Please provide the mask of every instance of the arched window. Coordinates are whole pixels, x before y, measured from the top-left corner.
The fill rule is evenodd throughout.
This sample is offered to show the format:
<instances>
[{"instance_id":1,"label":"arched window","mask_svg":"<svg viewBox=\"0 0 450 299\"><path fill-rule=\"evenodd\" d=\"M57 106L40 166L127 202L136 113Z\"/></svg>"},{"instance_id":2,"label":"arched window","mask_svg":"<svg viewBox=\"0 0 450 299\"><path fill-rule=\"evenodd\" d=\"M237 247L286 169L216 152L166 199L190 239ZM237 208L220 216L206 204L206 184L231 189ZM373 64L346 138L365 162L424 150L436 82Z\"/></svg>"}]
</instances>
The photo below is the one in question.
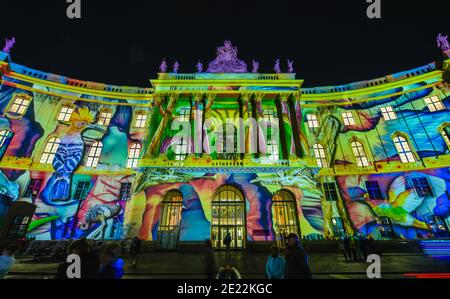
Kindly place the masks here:
<instances>
[{"instance_id":1,"label":"arched window","mask_svg":"<svg viewBox=\"0 0 450 299\"><path fill-rule=\"evenodd\" d=\"M52 164L53 161L56 153L59 147L60 141L60 139L56 137L49 139L44 150L44 152L41 158L40 163L45 164Z\"/></svg>"},{"instance_id":2,"label":"arched window","mask_svg":"<svg viewBox=\"0 0 450 299\"><path fill-rule=\"evenodd\" d=\"M98 166L98 164L102 149L103 145L101 142L96 142L90 147L88 155L86 162L86 166L88 167L92 167L94 168Z\"/></svg>"},{"instance_id":3,"label":"arched window","mask_svg":"<svg viewBox=\"0 0 450 299\"><path fill-rule=\"evenodd\" d=\"M246 231L246 222L245 212L246 206L244 197L240 190L233 186L229 185L220 186L213 196L212 203L211 234L211 239L212 243L215 248L225 248L223 241L228 234L230 234L232 240L231 247L236 249L245 247Z\"/></svg>"},{"instance_id":4,"label":"arched window","mask_svg":"<svg viewBox=\"0 0 450 299\"><path fill-rule=\"evenodd\" d=\"M360 142L356 141L355 141L351 143L352 150L358 167L365 167L369 166L368 160L365 152L364 147Z\"/></svg>"},{"instance_id":5,"label":"arched window","mask_svg":"<svg viewBox=\"0 0 450 299\"><path fill-rule=\"evenodd\" d=\"M134 143L130 146L128 160L127 164L127 168L137 168L141 151L141 145L137 143Z\"/></svg>"},{"instance_id":6,"label":"arched window","mask_svg":"<svg viewBox=\"0 0 450 299\"><path fill-rule=\"evenodd\" d=\"M1 130L0 133L0 147L4 145L6 140L11 136L11 132L6 130Z\"/></svg>"},{"instance_id":7,"label":"arched window","mask_svg":"<svg viewBox=\"0 0 450 299\"><path fill-rule=\"evenodd\" d=\"M324 168L328 167L328 163L327 162L325 153L324 148L321 144L315 144L314 147L314 153L318 167Z\"/></svg>"},{"instance_id":8,"label":"arched window","mask_svg":"<svg viewBox=\"0 0 450 299\"><path fill-rule=\"evenodd\" d=\"M402 135L397 135L393 140L395 146L400 158L401 162L405 163L416 162L416 160L408 142L405 137L401 136Z\"/></svg>"}]
</instances>

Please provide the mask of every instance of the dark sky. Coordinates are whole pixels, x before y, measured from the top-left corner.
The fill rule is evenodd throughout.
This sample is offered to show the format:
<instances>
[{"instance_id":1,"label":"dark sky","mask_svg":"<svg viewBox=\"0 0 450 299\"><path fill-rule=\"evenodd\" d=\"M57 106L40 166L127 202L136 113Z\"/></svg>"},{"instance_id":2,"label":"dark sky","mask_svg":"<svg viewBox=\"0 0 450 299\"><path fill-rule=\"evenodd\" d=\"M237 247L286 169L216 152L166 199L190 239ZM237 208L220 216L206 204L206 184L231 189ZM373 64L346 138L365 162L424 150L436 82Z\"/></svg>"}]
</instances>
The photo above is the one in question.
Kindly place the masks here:
<instances>
[{"instance_id":1,"label":"dark sky","mask_svg":"<svg viewBox=\"0 0 450 299\"><path fill-rule=\"evenodd\" d=\"M149 86L148 80L155 77L161 59L165 57L171 66L176 59L181 63L180 72L193 72L198 58L206 64L215 57L216 48L229 38L239 48L239 56L249 64L254 57L261 62L261 71L272 72L275 58L281 58L284 70L286 58L294 58L298 78L305 79L305 86L342 84L381 76L426 64L441 57L434 40L438 32L450 34L449 18L450 0L409 1L401 0L382 0L382 20L371 20L366 17L367 0L276 0L272 1L260 0L177 0L128 0L124 1L82 0L82 20L71 20L66 17L66 0L2 0L0 34L1 41L7 36L15 36L17 41L12 53L12 61L37 69L80 79L120 85Z\"/></svg>"}]
</instances>

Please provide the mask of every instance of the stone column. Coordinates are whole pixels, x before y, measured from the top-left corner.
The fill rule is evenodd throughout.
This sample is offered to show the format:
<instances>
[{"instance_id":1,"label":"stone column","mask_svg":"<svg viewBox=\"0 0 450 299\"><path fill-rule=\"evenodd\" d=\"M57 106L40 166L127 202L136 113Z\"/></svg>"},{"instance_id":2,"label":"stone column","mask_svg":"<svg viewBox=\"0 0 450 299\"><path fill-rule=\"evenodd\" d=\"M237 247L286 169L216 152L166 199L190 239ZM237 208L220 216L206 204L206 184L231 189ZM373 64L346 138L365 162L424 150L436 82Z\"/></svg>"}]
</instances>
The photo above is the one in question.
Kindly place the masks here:
<instances>
[{"instance_id":1,"label":"stone column","mask_svg":"<svg viewBox=\"0 0 450 299\"><path fill-rule=\"evenodd\" d=\"M291 95L292 94L282 93L280 95L280 103L282 120L281 121L282 126L279 130L284 130L285 141L286 143L287 157L284 158L295 158L296 156L295 144L293 136L294 133L291 124L291 120L289 108L288 101Z\"/></svg>"},{"instance_id":2,"label":"stone column","mask_svg":"<svg viewBox=\"0 0 450 299\"><path fill-rule=\"evenodd\" d=\"M193 122L192 132L193 148L193 152L189 156L194 156L201 157L203 150L203 126L204 106L203 101L204 95L200 93L196 94L193 94L192 99L192 124Z\"/></svg>"},{"instance_id":3,"label":"stone column","mask_svg":"<svg viewBox=\"0 0 450 299\"><path fill-rule=\"evenodd\" d=\"M243 117L240 130L242 136L244 136L245 142L245 152L244 159L251 159L256 154L258 149L257 144L257 125L255 121L252 116L252 102L251 104L252 94L250 93L242 93L241 96L242 105Z\"/></svg>"},{"instance_id":4,"label":"stone column","mask_svg":"<svg viewBox=\"0 0 450 299\"><path fill-rule=\"evenodd\" d=\"M260 155L262 146L264 146L265 141L260 126L260 122L263 120L264 116L262 105L262 102L264 97L264 93L256 93L254 96L256 113L255 117L257 124L257 129L256 127L257 133L257 153L258 157Z\"/></svg>"},{"instance_id":5,"label":"stone column","mask_svg":"<svg viewBox=\"0 0 450 299\"><path fill-rule=\"evenodd\" d=\"M205 128L205 123L207 115L207 114L211 108L217 95L217 93L212 92L208 92L206 95L205 103L205 107L203 111L202 130L202 157L206 158L209 157L210 153L206 151L206 146L209 150L210 148L210 141L207 135L207 132Z\"/></svg>"},{"instance_id":6,"label":"stone column","mask_svg":"<svg viewBox=\"0 0 450 299\"><path fill-rule=\"evenodd\" d=\"M309 151L309 147L308 140L304 132L305 124L304 120L302 116L301 99L301 94L297 92L294 96L294 104L295 114L298 121L297 123L298 125L298 132L296 132L298 135L300 143L301 148L300 151L302 156L307 156L310 154Z\"/></svg>"},{"instance_id":7,"label":"stone column","mask_svg":"<svg viewBox=\"0 0 450 299\"><path fill-rule=\"evenodd\" d=\"M172 113L179 95L176 93L171 93L167 95L163 94L159 96L155 96L155 104L158 108L163 117L153 137L147 152L147 156L154 157L158 155L159 146L161 142L161 138L165 129L172 117ZM169 98L168 103L165 109L162 107L163 103L166 98Z\"/></svg>"}]
</instances>

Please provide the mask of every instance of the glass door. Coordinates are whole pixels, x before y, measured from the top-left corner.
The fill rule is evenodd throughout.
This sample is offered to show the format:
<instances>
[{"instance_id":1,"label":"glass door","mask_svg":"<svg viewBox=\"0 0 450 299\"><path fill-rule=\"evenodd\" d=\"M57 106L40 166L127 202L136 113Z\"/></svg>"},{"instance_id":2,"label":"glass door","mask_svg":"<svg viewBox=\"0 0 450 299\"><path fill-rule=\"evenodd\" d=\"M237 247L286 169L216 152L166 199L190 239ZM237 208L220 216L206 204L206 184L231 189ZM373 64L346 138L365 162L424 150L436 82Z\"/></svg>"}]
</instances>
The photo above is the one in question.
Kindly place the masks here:
<instances>
[{"instance_id":1,"label":"glass door","mask_svg":"<svg viewBox=\"0 0 450 299\"><path fill-rule=\"evenodd\" d=\"M245 202L242 193L236 188L232 186L222 186L216 193L213 200L212 207L211 234L211 239L213 247L219 249L226 249L224 242L228 233L231 237L231 249L241 249L245 248L246 231L245 212Z\"/></svg>"}]
</instances>

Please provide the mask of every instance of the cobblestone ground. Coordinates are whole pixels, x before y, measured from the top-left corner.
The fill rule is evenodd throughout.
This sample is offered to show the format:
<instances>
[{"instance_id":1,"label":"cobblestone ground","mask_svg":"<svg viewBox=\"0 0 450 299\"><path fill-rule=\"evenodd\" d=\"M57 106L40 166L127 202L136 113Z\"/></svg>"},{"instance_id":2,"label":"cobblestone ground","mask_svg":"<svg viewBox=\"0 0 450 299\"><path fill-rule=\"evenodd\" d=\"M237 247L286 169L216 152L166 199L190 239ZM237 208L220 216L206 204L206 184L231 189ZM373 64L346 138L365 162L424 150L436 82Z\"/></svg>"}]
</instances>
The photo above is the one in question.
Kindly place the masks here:
<instances>
[{"instance_id":1,"label":"cobblestone ground","mask_svg":"<svg viewBox=\"0 0 450 299\"><path fill-rule=\"evenodd\" d=\"M188 279L205 278L203 271L204 265L202 253L176 252L154 252L140 255L138 269L131 271L127 266L125 279L160 279L164 278L175 279ZM404 273L450 273L450 267L445 261L432 259L419 254L384 254L381 259L381 266L382 278L409 278ZM313 272L314 278L319 279L366 279L366 271L368 264L361 262L348 262L339 254L314 253L309 255L310 264ZM57 262L34 261L30 258L18 258L18 261L6 279L52 279L56 271ZM259 253L233 253L229 263L236 267L241 273L244 279L265 279L264 270L267 255ZM226 264L224 253L218 252L216 256L218 267ZM124 257L127 265L129 265L129 257Z\"/></svg>"}]
</instances>

